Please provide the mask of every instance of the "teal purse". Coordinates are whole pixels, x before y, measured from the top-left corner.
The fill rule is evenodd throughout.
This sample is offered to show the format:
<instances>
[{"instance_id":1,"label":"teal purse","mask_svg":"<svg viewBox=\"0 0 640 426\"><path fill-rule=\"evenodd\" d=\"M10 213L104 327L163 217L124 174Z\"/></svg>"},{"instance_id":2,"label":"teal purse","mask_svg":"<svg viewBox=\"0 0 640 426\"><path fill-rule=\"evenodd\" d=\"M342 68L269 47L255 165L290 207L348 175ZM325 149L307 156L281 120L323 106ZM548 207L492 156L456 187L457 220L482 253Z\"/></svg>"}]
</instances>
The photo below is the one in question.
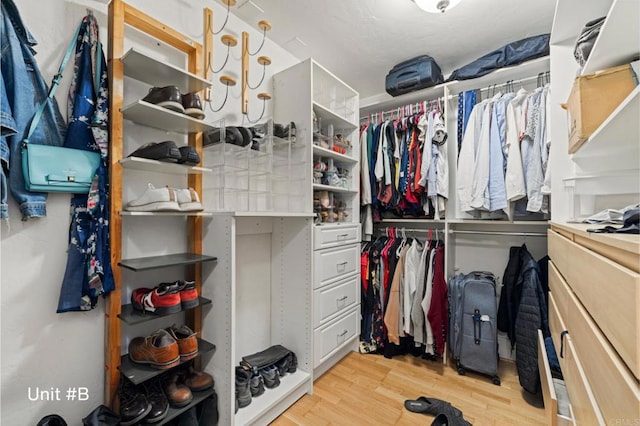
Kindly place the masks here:
<instances>
[{"instance_id":1,"label":"teal purse","mask_svg":"<svg viewBox=\"0 0 640 426\"><path fill-rule=\"evenodd\" d=\"M33 134L47 105L48 100L52 99L61 79L65 67L74 49L80 28L79 26L63 59L57 74L54 78L47 97L36 111L30 125L28 133L21 145L21 158L25 187L28 191L39 192L88 193L97 170L101 162L101 157L99 152L68 148L57 146L34 144L29 144L29 139ZM100 74L100 62L99 60L96 75L99 80Z\"/></svg>"}]
</instances>

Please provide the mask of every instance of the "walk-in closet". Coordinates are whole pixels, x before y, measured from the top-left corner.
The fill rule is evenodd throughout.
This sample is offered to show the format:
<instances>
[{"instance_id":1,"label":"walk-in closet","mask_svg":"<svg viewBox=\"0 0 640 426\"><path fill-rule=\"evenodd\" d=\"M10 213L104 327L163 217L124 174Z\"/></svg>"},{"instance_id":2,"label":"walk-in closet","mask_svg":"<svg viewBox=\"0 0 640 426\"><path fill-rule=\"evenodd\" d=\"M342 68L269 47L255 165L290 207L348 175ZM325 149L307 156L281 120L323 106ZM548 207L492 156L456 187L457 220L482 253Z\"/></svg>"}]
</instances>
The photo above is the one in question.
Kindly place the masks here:
<instances>
[{"instance_id":1,"label":"walk-in closet","mask_svg":"<svg viewBox=\"0 0 640 426\"><path fill-rule=\"evenodd\" d=\"M17 426L116 425L223 426L268 425L635 425L640 417L640 0L325 0L47 0L0 0L1 89L0 296L0 425Z\"/></svg>"}]
</instances>

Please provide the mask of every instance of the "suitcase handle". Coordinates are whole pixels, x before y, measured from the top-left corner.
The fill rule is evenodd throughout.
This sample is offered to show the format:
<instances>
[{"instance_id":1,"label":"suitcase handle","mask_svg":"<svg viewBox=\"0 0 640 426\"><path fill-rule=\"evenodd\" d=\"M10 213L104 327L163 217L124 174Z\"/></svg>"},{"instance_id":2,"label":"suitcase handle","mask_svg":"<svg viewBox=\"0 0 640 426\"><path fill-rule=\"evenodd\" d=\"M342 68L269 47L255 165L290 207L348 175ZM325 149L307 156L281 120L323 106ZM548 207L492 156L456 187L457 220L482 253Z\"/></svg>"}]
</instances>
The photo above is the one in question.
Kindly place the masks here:
<instances>
[{"instance_id":1,"label":"suitcase handle","mask_svg":"<svg viewBox=\"0 0 640 426\"><path fill-rule=\"evenodd\" d=\"M481 326L482 322L480 313L478 309L474 310L473 320L474 328L474 342L476 345L480 345L481 339Z\"/></svg>"},{"instance_id":2,"label":"suitcase handle","mask_svg":"<svg viewBox=\"0 0 640 426\"><path fill-rule=\"evenodd\" d=\"M398 89L402 89L412 87L417 83L419 82L419 77L417 76L412 78L398 83L397 86Z\"/></svg>"}]
</instances>

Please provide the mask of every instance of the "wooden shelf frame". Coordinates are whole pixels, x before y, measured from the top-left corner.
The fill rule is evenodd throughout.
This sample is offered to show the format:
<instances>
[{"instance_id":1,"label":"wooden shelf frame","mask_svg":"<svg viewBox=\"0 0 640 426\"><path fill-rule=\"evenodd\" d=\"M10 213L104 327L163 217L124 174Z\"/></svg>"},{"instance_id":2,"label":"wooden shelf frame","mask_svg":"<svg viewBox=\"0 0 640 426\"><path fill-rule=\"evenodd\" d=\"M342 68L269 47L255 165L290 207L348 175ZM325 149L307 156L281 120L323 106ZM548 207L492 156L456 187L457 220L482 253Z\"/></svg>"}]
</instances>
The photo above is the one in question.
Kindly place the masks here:
<instances>
[{"instance_id":1,"label":"wooden shelf frame","mask_svg":"<svg viewBox=\"0 0 640 426\"><path fill-rule=\"evenodd\" d=\"M126 3L122 0L112 0L108 7L108 26L109 42L108 47L110 110L110 145L109 150L111 197L110 213L111 261L116 289L108 296L105 317L105 405L112 407L120 378L119 368L121 356L121 322L117 316L121 313L122 273L118 264L122 257L122 218L118 213L123 208L123 168L120 162L123 158L123 140L124 118L121 112L124 100L124 63L120 60L125 52L125 26L130 26L184 53L188 59L187 72L200 77L204 77L203 57L203 48L201 44ZM191 216L187 218L188 252L202 254L203 216ZM200 337L202 328L202 311L200 307L186 313L186 321ZM195 281L199 294L201 294L202 276L202 267L199 262L189 267L187 279ZM202 142L202 132L189 134L187 143L194 148L203 159ZM195 189L202 197L202 174L188 174L188 186Z\"/></svg>"}]
</instances>

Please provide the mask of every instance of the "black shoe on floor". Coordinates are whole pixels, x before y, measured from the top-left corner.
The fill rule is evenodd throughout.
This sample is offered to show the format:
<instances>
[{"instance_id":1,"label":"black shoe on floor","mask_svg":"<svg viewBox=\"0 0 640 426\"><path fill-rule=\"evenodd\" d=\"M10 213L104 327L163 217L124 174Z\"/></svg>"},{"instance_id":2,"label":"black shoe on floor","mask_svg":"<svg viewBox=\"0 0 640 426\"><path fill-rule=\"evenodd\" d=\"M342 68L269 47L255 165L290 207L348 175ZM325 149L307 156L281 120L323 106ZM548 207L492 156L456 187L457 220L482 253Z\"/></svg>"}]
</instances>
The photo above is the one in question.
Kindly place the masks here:
<instances>
[{"instance_id":1,"label":"black shoe on floor","mask_svg":"<svg viewBox=\"0 0 640 426\"><path fill-rule=\"evenodd\" d=\"M149 103L163 107L176 112L185 113L185 110L182 104L182 97L179 90L176 86L167 86L162 88L156 87L151 88L148 94L142 100Z\"/></svg>"},{"instance_id":2,"label":"black shoe on floor","mask_svg":"<svg viewBox=\"0 0 640 426\"><path fill-rule=\"evenodd\" d=\"M180 162L182 158L181 151L173 141L166 141L162 142L154 142L148 143L140 147L128 156L130 157L137 157L168 162Z\"/></svg>"}]
</instances>

